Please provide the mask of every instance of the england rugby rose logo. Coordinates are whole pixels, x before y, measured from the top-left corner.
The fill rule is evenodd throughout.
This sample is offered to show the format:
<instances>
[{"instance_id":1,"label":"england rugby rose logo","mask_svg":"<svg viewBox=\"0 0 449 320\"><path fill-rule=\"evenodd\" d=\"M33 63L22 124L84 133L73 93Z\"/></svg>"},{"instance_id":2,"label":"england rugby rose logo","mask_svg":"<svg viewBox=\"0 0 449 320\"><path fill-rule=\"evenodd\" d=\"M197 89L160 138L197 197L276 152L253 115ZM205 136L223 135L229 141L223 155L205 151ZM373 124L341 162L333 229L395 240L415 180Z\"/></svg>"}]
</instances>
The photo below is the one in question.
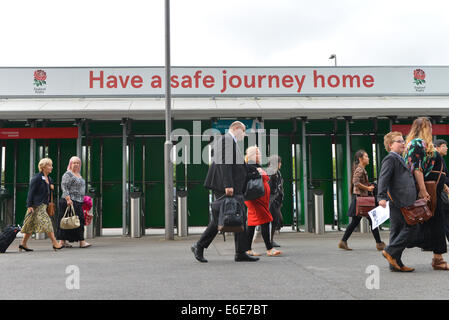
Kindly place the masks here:
<instances>
[{"instance_id":1,"label":"england rugby rose logo","mask_svg":"<svg viewBox=\"0 0 449 320\"><path fill-rule=\"evenodd\" d=\"M414 72L414 83L417 85L422 85L426 83L425 79L426 75L424 71L425 70L419 69L415 69Z\"/></svg>"},{"instance_id":2,"label":"england rugby rose logo","mask_svg":"<svg viewBox=\"0 0 449 320\"><path fill-rule=\"evenodd\" d=\"M46 81L47 77L46 72L43 70L36 70L34 73L34 85L37 87L41 86L46 85Z\"/></svg>"}]
</instances>

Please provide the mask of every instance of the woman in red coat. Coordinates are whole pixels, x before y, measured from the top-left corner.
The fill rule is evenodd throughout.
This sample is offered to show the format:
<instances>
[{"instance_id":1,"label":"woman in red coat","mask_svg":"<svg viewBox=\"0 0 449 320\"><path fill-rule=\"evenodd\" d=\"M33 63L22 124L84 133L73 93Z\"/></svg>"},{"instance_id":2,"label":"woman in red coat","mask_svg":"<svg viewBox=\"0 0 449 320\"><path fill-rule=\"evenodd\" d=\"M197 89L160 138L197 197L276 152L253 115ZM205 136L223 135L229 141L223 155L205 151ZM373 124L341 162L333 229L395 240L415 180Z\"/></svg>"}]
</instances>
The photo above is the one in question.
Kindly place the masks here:
<instances>
[{"instance_id":1,"label":"woman in red coat","mask_svg":"<svg viewBox=\"0 0 449 320\"><path fill-rule=\"evenodd\" d=\"M270 187L268 183L269 179L268 174L260 167L261 158L260 149L256 146L252 146L247 149L245 159L247 163L248 173L248 179L255 178L262 176L265 192L263 196L259 198L244 202L248 209L247 230L248 239L249 243L252 243L256 226L261 226L262 239L264 240L268 256L279 256L282 252L273 248L270 238L270 222L274 220L269 210ZM250 249L247 253L249 255L258 256L259 254Z\"/></svg>"}]
</instances>

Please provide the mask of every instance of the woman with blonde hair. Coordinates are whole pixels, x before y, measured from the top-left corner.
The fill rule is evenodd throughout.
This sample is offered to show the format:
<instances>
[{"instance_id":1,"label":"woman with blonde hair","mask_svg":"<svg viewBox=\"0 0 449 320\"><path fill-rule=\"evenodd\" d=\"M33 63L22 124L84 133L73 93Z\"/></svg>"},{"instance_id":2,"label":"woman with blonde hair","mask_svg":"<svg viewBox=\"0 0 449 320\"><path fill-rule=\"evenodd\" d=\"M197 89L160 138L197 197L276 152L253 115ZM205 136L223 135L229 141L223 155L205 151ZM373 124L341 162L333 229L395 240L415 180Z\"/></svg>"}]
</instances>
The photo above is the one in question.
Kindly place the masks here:
<instances>
[{"instance_id":1,"label":"woman with blonde hair","mask_svg":"<svg viewBox=\"0 0 449 320\"><path fill-rule=\"evenodd\" d=\"M269 183L268 185L269 178L266 172L260 167L261 160L261 156L258 146L251 146L246 151L245 162L247 163L248 175L248 179L254 179L262 176L264 188L264 195L257 199L245 201L248 211L247 226L248 243L251 244L253 239L256 226L261 226L261 231L267 252L267 256L277 256L283 253L281 251L274 249L271 241L269 228L273 218L269 210L270 188ZM257 256L261 255L251 249L247 251L247 255Z\"/></svg>"},{"instance_id":2,"label":"woman with blonde hair","mask_svg":"<svg viewBox=\"0 0 449 320\"><path fill-rule=\"evenodd\" d=\"M434 212L433 217L420 226L422 233L430 235L429 239L425 239L424 243L420 243L420 247L427 251L433 251L434 256L431 264L434 270L449 270L449 266L447 262L443 260L442 254L447 253L447 248L444 227L444 213L442 209L441 197L438 196L444 189L448 194L449 190L444 184L445 178L445 174L441 155L437 152L432 141L432 125L429 119L425 117L415 119L406 140L406 150L404 154L406 163L409 169L414 175L415 181L418 186L418 198L422 198L428 200ZM436 194L430 195L426 188L425 181L433 181L438 182L436 189Z\"/></svg>"},{"instance_id":3,"label":"woman with blonde hair","mask_svg":"<svg viewBox=\"0 0 449 320\"><path fill-rule=\"evenodd\" d=\"M38 233L47 233L52 242L54 251L63 248L58 243L55 237L52 222L46 211L50 198L50 194L53 189L52 179L49 176L53 168L51 158L42 158L38 165L39 172L30 181L27 199L27 212L24 219L24 223L21 232L25 234L19 246L19 251L25 250L27 252L34 250L27 247L27 243L33 232Z\"/></svg>"},{"instance_id":4,"label":"woman with blonde hair","mask_svg":"<svg viewBox=\"0 0 449 320\"><path fill-rule=\"evenodd\" d=\"M68 206L73 206L75 214L79 217L80 223L80 227L75 229L65 230L59 228L57 236L62 246L69 248L73 247L66 242L80 242L80 248L86 248L92 246L84 240L84 230L85 222L84 213L82 208L85 194L85 181L80 174L81 166L81 158L74 156L70 158L67 170L64 174L61 181L62 196L59 202L59 221L62 219Z\"/></svg>"}]
</instances>

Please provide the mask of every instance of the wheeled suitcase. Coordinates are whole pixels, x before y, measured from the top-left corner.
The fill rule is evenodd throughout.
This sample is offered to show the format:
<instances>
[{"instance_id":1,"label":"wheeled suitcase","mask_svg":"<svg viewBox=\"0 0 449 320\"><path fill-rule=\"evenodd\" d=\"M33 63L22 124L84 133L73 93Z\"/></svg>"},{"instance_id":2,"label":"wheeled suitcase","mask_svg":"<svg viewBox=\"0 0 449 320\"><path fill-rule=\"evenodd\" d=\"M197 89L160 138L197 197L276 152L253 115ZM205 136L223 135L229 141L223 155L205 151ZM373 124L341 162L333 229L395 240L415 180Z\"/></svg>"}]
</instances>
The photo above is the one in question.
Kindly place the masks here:
<instances>
[{"instance_id":1,"label":"wheeled suitcase","mask_svg":"<svg viewBox=\"0 0 449 320\"><path fill-rule=\"evenodd\" d=\"M5 253L8 248L14 240L16 238L17 234L21 229L19 226L9 225L3 229L2 233L0 233L0 253Z\"/></svg>"}]
</instances>

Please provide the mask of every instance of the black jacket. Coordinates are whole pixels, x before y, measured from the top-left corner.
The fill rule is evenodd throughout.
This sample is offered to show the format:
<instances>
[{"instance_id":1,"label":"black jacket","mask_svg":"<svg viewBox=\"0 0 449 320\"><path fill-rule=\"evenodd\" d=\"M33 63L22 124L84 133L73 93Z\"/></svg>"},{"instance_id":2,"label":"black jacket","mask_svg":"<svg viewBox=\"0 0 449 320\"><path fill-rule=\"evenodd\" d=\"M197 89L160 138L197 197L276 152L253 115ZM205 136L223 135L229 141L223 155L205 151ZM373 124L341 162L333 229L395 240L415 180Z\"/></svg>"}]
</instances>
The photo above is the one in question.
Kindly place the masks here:
<instances>
[{"instance_id":1,"label":"black jacket","mask_svg":"<svg viewBox=\"0 0 449 320\"><path fill-rule=\"evenodd\" d=\"M46 182L43 173L37 173L31 180L29 186L28 194L27 199L27 207L34 207L38 206L42 204L48 204L50 196L49 194L50 190L50 186ZM52 179L48 176L50 184L53 184Z\"/></svg>"},{"instance_id":2,"label":"black jacket","mask_svg":"<svg viewBox=\"0 0 449 320\"><path fill-rule=\"evenodd\" d=\"M243 155L231 135L227 133L214 142L212 150L212 163L209 168L204 184L205 187L214 191L224 193L226 188L234 188L234 194L243 194L246 185L247 175L247 170Z\"/></svg>"},{"instance_id":3,"label":"black jacket","mask_svg":"<svg viewBox=\"0 0 449 320\"><path fill-rule=\"evenodd\" d=\"M378 188L377 199L378 201L385 200L390 201L390 205L392 204L387 193L388 190L393 200L393 205L399 208L411 205L417 198L417 194L414 177L405 163L398 157L390 152L382 161L381 169L378 180Z\"/></svg>"},{"instance_id":4,"label":"black jacket","mask_svg":"<svg viewBox=\"0 0 449 320\"><path fill-rule=\"evenodd\" d=\"M278 170L272 175L270 175L269 185L270 187L270 204L274 202L275 203L277 207L281 207L282 205L284 195L283 186L283 179L280 170Z\"/></svg>"}]
</instances>

